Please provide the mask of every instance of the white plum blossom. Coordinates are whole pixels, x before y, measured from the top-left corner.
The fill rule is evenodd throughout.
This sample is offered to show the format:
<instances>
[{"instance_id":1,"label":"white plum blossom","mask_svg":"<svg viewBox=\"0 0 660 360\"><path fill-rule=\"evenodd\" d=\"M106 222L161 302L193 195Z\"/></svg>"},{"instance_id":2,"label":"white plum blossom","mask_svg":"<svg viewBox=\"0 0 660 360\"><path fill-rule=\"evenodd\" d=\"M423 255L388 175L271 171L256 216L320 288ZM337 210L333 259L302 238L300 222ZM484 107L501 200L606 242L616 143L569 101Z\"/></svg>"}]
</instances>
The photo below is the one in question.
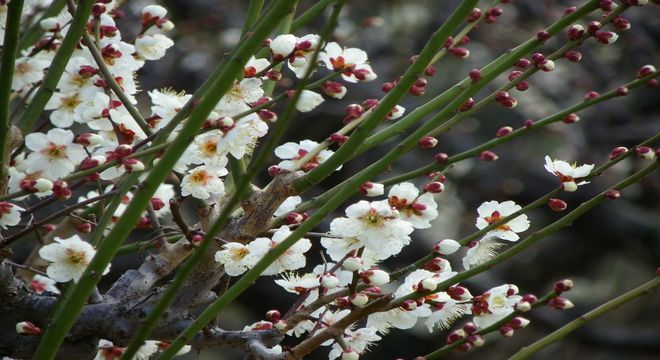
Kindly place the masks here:
<instances>
[{"instance_id":1,"label":"white plum blossom","mask_svg":"<svg viewBox=\"0 0 660 360\"><path fill-rule=\"evenodd\" d=\"M576 190L578 186L590 183L586 181L577 182L576 181L589 175L594 168L594 164L577 166L576 162L572 165L562 160L552 160L549 156L545 156L545 169L559 178L565 191L572 192Z\"/></svg>"},{"instance_id":2,"label":"white plum blossom","mask_svg":"<svg viewBox=\"0 0 660 360\"><path fill-rule=\"evenodd\" d=\"M389 205L398 210L401 218L411 223L412 227L422 229L431 227L430 221L434 220L438 215L437 206L432 193L427 192L419 196L419 191L412 183L405 182L392 186L388 194Z\"/></svg>"},{"instance_id":3,"label":"white plum blossom","mask_svg":"<svg viewBox=\"0 0 660 360\"><path fill-rule=\"evenodd\" d=\"M301 159L314 150L320 145L316 142L311 140L304 140L299 143L289 142L279 146L273 151L278 158L283 159L277 166L283 169L290 170L294 170L294 165ZM299 168L306 172L312 170L335 153L330 150L324 149L304 164L300 164ZM337 170L341 169L340 166Z\"/></svg>"},{"instance_id":4,"label":"white plum blossom","mask_svg":"<svg viewBox=\"0 0 660 360\"><path fill-rule=\"evenodd\" d=\"M280 59L288 57L292 53L296 46L297 38L294 34L283 34L279 35L270 42L269 47L274 56L281 58Z\"/></svg>"},{"instance_id":5,"label":"white plum blossom","mask_svg":"<svg viewBox=\"0 0 660 360\"><path fill-rule=\"evenodd\" d=\"M158 130L166 125L180 110L192 96L183 92L176 92L171 89L163 89L159 90L153 90L148 92L152 103L151 110L152 114L158 117L158 119L153 121L152 127L156 130Z\"/></svg>"},{"instance_id":6,"label":"white plum blossom","mask_svg":"<svg viewBox=\"0 0 660 360\"><path fill-rule=\"evenodd\" d=\"M313 91L307 90L302 90L298 99L295 105L296 109L301 112L309 112L313 110L322 103L324 102L323 97L319 94Z\"/></svg>"},{"instance_id":7,"label":"white plum blossom","mask_svg":"<svg viewBox=\"0 0 660 360\"><path fill-rule=\"evenodd\" d=\"M411 241L409 236L413 230L413 226L407 221L400 218L398 211L391 208L387 200L372 202L362 200L355 204L349 206L346 210L346 218L336 218L331 222L330 229L333 235L352 238L356 238L367 249L376 254L381 260L397 254Z\"/></svg>"},{"instance_id":8,"label":"white plum blossom","mask_svg":"<svg viewBox=\"0 0 660 360\"><path fill-rule=\"evenodd\" d=\"M28 172L42 171L43 176L49 179L56 179L67 175L73 171L77 165L86 157L86 153L84 149L81 145L74 143L74 135L72 131L55 128L50 130L45 134L36 132L28 134L25 138L25 144L27 148L34 151L28 155L26 160Z\"/></svg>"},{"instance_id":9,"label":"white plum blossom","mask_svg":"<svg viewBox=\"0 0 660 360\"><path fill-rule=\"evenodd\" d=\"M218 196L224 195L224 184L220 177L226 175L226 170L221 170L210 168L207 166L203 165L192 169L190 171L183 179L181 183L181 193L183 197L189 195L202 200L208 200Z\"/></svg>"},{"instance_id":10,"label":"white plum blossom","mask_svg":"<svg viewBox=\"0 0 660 360\"><path fill-rule=\"evenodd\" d=\"M96 356L93 360L115 360L122 356L126 349L122 347L114 345L110 340L100 339L97 347L98 349ZM164 342L152 340L146 340L142 346L137 350L131 360L147 360L151 359L160 351L167 348L168 344ZM191 345L185 345L173 356L179 356L188 353L191 349Z\"/></svg>"},{"instance_id":11,"label":"white plum blossom","mask_svg":"<svg viewBox=\"0 0 660 360\"><path fill-rule=\"evenodd\" d=\"M218 154L218 144L222 138L222 132L219 130L213 130L196 136L192 144L187 149L183 156L185 157L185 162L195 164L204 164L209 168L221 170L225 168L228 160L226 156Z\"/></svg>"},{"instance_id":12,"label":"white plum blossom","mask_svg":"<svg viewBox=\"0 0 660 360\"><path fill-rule=\"evenodd\" d=\"M440 330L449 329L453 322L465 315L470 313L470 307L467 303L458 301L453 299L445 292L440 292L426 296L426 302L429 303L432 313L424 322L430 332L433 332L436 325Z\"/></svg>"},{"instance_id":13,"label":"white plum blossom","mask_svg":"<svg viewBox=\"0 0 660 360\"><path fill-rule=\"evenodd\" d=\"M2 201L4 202L0 202L0 228L5 229L10 226L15 226L20 222L21 214L25 209L11 203Z\"/></svg>"},{"instance_id":14,"label":"white plum blossom","mask_svg":"<svg viewBox=\"0 0 660 360\"><path fill-rule=\"evenodd\" d=\"M59 290L56 286L56 282L52 279L48 277L38 274L36 274L32 279L30 285L31 290L38 294L41 294L45 292L48 292L56 294L60 294Z\"/></svg>"},{"instance_id":15,"label":"white plum blossom","mask_svg":"<svg viewBox=\"0 0 660 360\"><path fill-rule=\"evenodd\" d=\"M238 113L249 109L248 105L255 102L265 95L262 86L262 81L257 78L246 78L235 84L233 86L222 98L214 110L221 114L229 111Z\"/></svg>"},{"instance_id":16,"label":"white plum blossom","mask_svg":"<svg viewBox=\"0 0 660 360\"><path fill-rule=\"evenodd\" d=\"M500 220L500 218L506 217L520 210L522 208L513 201L507 201L500 203L496 201L488 201L481 204L477 210L478 216L476 223L476 227L481 230L487 227L487 226ZM522 214L517 217L502 225L486 233L488 237L495 237L509 241L516 241L520 238L517 233L523 232L529 229L530 223L526 215Z\"/></svg>"},{"instance_id":17,"label":"white plum blossom","mask_svg":"<svg viewBox=\"0 0 660 360\"><path fill-rule=\"evenodd\" d=\"M66 239L55 237L55 242L44 246L39 251L39 256L50 263L47 268L46 272L50 278L58 282L67 282L72 280L76 283L91 261L96 252L91 244L82 240L78 235L74 235ZM103 274L109 272L111 266L108 265Z\"/></svg>"},{"instance_id":18,"label":"white plum blossom","mask_svg":"<svg viewBox=\"0 0 660 360\"><path fill-rule=\"evenodd\" d=\"M297 270L305 266L306 262L306 258L304 254L310 249L312 244L309 239L301 238L294 245L289 248L272 263L261 275L272 275L287 271ZM257 238L248 244L251 250L255 248L255 254L260 254L259 258L262 258L265 254L284 240L292 233L288 226L284 225L275 231L271 239L267 238Z\"/></svg>"},{"instance_id":19,"label":"white plum blossom","mask_svg":"<svg viewBox=\"0 0 660 360\"><path fill-rule=\"evenodd\" d=\"M50 65L50 61L44 57L38 56L31 57L26 56L16 59L11 88L16 91L23 90L27 85L36 83L42 80L44 74L44 70Z\"/></svg>"},{"instance_id":20,"label":"white plum blossom","mask_svg":"<svg viewBox=\"0 0 660 360\"><path fill-rule=\"evenodd\" d=\"M361 328L354 331L350 329L346 329L342 337L346 345L352 350L360 354L366 352L371 344L382 339L377 333L377 329L366 327L365 328ZM328 360L333 360L340 357L343 351L342 347L336 342L332 344L332 349L328 356Z\"/></svg>"},{"instance_id":21,"label":"white plum blossom","mask_svg":"<svg viewBox=\"0 0 660 360\"><path fill-rule=\"evenodd\" d=\"M301 203L302 202L302 198L301 197L296 195L297 196L291 196L286 198L282 203L275 211L273 215L276 217L283 215L285 215L293 211L297 205Z\"/></svg>"},{"instance_id":22,"label":"white plum blossom","mask_svg":"<svg viewBox=\"0 0 660 360\"><path fill-rule=\"evenodd\" d=\"M473 241L468 245L468 249L462 261L464 269L468 270L474 267L482 264L496 256L498 249L505 246L503 242L498 242L496 237L491 237L487 236L478 241Z\"/></svg>"},{"instance_id":23,"label":"white plum blossom","mask_svg":"<svg viewBox=\"0 0 660 360\"><path fill-rule=\"evenodd\" d=\"M320 286L320 282L319 278L316 274L310 273L300 276L293 273L285 273L282 279L275 280L275 283L286 290L288 292L299 294L304 293L305 291L317 288Z\"/></svg>"},{"instance_id":24,"label":"white plum blossom","mask_svg":"<svg viewBox=\"0 0 660 360\"><path fill-rule=\"evenodd\" d=\"M223 245L223 250L217 251L215 255L215 260L224 265L225 273L230 276L238 276L254 266L263 255L264 253L261 249L254 251L256 246L252 245L252 252L250 245L246 245L236 242L231 242Z\"/></svg>"},{"instance_id":25,"label":"white plum blossom","mask_svg":"<svg viewBox=\"0 0 660 360\"><path fill-rule=\"evenodd\" d=\"M217 145L217 152L219 156L230 154L236 158L240 159L247 154L251 154L256 144L258 138L262 137L268 132L268 125L257 117L259 116L246 116L237 121L230 129L226 130Z\"/></svg>"},{"instance_id":26,"label":"white plum blossom","mask_svg":"<svg viewBox=\"0 0 660 360\"><path fill-rule=\"evenodd\" d=\"M324 52L320 53L320 58L329 70L342 72L342 77L345 81L354 83L358 81L371 81L377 78L371 67L368 63L368 58L367 53L360 49L354 48L347 48L343 49L340 45L335 42L331 42L326 45Z\"/></svg>"},{"instance_id":27,"label":"white plum blossom","mask_svg":"<svg viewBox=\"0 0 660 360\"><path fill-rule=\"evenodd\" d=\"M482 329L491 325L504 318L515 311L515 305L523 298L517 294L519 289L514 285L506 284L491 289L481 295L474 297L472 308L473 320L476 325Z\"/></svg>"},{"instance_id":28,"label":"white plum blossom","mask_svg":"<svg viewBox=\"0 0 660 360\"><path fill-rule=\"evenodd\" d=\"M165 54L167 50L174 45L174 42L166 36L162 34L144 34L137 37L135 41L135 47L136 53L144 59L153 61L161 59Z\"/></svg>"}]
</instances>

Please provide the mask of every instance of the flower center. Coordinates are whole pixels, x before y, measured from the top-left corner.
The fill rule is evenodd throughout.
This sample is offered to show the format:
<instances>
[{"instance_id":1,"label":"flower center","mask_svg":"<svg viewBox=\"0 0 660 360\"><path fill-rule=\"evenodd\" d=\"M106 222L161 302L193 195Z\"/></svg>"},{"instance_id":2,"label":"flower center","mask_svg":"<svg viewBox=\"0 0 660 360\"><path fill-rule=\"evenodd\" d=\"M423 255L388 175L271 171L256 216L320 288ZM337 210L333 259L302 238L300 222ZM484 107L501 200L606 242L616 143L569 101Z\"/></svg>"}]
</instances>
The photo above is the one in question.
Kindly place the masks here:
<instances>
[{"instance_id":1,"label":"flower center","mask_svg":"<svg viewBox=\"0 0 660 360\"><path fill-rule=\"evenodd\" d=\"M42 153L51 159L62 159L67 158L66 149L66 145L59 145L52 142L50 142L46 148L42 151Z\"/></svg>"},{"instance_id":2,"label":"flower center","mask_svg":"<svg viewBox=\"0 0 660 360\"><path fill-rule=\"evenodd\" d=\"M86 256L84 251L75 251L71 249L66 249L66 251L68 258L69 262L73 264L85 264L86 262Z\"/></svg>"},{"instance_id":3,"label":"flower center","mask_svg":"<svg viewBox=\"0 0 660 360\"><path fill-rule=\"evenodd\" d=\"M246 257L249 253L249 249L244 247L239 247L241 248L235 248L231 250L232 260L237 261L239 261Z\"/></svg>"},{"instance_id":4,"label":"flower center","mask_svg":"<svg viewBox=\"0 0 660 360\"><path fill-rule=\"evenodd\" d=\"M206 156L213 156L217 154L217 141L213 139L209 139L203 144L201 148L205 155Z\"/></svg>"},{"instance_id":5,"label":"flower center","mask_svg":"<svg viewBox=\"0 0 660 360\"><path fill-rule=\"evenodd\" d=\"M492 224L500 220L501 216L501 215L498 211L494 211L491 215L491 216L484 217L484 219L488 224ZM511 231L511 229L508 225L504 224L499 226L498 229L501 230L507 231Z\"/></svg>"},{"instance_id":6,"label":"flower center","mask_svg":"<svg viewBox=\"0 0 660 360\"><path fill-rule=\"evenodd\" d=\"M198 184L204 185L205 184L209 181L211 177L210 176L207 172L203 171L197 171L192 174L191 174L190 178L191 182Z\"/></svg>"},{"instance_id":7,"label":"flower center","mask_svg":"<svg viewBox=\"0 0 660 360\"><path fill-rule=\"evenodd\" d=\"M25 74L31 71L31 66L27 63L18 63L16 67L16 72L21 74Z\"/></svg>"},{"instance_id":8,"label":"flower center","mask_svg":"<svg viewBox=\"0 0 660 360\"><path fill-rule=\"evenodd\" d=\"M368 213L363 217L368 224L372 226L379 226L382 222L383 217L379 215L375 209L370 209Z\"/></svg>"}]
</instances>

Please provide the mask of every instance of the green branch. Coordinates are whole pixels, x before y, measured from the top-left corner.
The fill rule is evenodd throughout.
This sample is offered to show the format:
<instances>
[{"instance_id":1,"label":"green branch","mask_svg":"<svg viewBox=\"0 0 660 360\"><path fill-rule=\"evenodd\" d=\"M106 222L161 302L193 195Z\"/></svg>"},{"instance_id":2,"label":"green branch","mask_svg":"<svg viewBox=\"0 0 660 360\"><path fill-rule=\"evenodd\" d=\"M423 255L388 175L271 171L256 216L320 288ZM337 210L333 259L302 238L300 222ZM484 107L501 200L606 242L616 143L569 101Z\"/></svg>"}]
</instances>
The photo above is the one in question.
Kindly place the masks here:
<instances>
[{"instance_id":1,"label":"green branch","mask_svg":"<svg viewBox=\"0 0 660 360\"><path fill-rule=\"evenodd\" d=\"M519 350L519 351L508 359L513 360L522 360L530 357L544 348L566 337L567 335L585 325L589 322L610 311L641 296L649 293L660 284L660 277L656 277L642 285L622 295L607 302L572 321L548 335L532 344Z\"/></svg>"}]
</instances>

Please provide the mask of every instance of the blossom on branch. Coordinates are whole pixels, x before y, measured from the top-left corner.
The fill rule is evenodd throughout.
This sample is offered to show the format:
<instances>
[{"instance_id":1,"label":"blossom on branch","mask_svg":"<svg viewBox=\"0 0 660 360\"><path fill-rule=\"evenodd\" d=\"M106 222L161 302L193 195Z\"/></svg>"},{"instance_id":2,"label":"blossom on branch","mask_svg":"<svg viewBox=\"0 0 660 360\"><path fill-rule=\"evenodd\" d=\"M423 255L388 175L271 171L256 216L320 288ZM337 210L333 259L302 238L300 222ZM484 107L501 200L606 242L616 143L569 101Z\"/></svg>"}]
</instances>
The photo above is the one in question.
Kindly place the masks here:
<instances>
[{"instance_id":1,"label":"blossom on branch","mask_svg":"<svg viewBox=\"0 0 660 360\"><path fill-rule=\"evenodd\" d=\"M91 261L96 252L91 244L82 240L78 235L74 235L66 239L55 237L54 243L43 246L39 251L39 256L45 260L50 262L46 271L49 277L58 282L67 282L71 280L75 282L79 279ZM108 265L103 274L109 272L111 266Z\"/></svg>"}]
</instances>

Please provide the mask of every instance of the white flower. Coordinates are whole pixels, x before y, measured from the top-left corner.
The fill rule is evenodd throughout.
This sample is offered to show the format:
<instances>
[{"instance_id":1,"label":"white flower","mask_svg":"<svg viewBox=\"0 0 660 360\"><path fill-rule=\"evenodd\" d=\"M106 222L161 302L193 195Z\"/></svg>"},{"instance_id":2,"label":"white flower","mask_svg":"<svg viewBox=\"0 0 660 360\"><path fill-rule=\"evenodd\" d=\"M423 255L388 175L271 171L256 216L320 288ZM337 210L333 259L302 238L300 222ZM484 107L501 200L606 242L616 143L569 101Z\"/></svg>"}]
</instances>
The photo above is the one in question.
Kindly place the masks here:
<instances>
[{"instance_id":1,"label":"white flower","mask_svg":"<svg viewBox=\"0 0 660 360\"><path fill-rule=\"evenodd\" d=\"M506 217L520 210L522 208L513 201L507 201L500 203L496 201L488 201L480 205L478 209L478 217L476 221L476 228L482 229L495 222L499 221L501 217ZM520 239L517 233L523 232L530 228L530 223L526 215L522 214L514 219L486 233L488 237L495 237L509 241L516 241Z\"/></svg>"},{"instance_id":2,"label":"white flower","mask_svg":"<svg viewBox=\"0 0 660 360\"><path fill-rule=\"evenodd\" d=\"M44 70L51 64L48 60L42 57L36 56L34 57L22 57L17 59L15 63L15 68L12 80L12 90L20 91L28 85L36 83L42 80L44 74Z\"/></svg>"},{"instance_id":3,"label":"white flower","mask_svg":"<svg viewBox=\"0 0 660 360\"><path fill-rule=\"evenodd\" d=\"M192 195L194 197L203 200L207 200L214 196L220 196L224 195L224 185L220 177L226 174L226 171L219 171L203 165L190 170L189 174L184 177L181 183L181 192L182 196Z\"/></svg>"},{"instance_id":4,"label":"white flower","mask_svg":"<svg viewBox=\"0 0 660 360\"><path fill-rule=\"evenodd\" d=\"M250 109L247 105L255 102L265 95L262 86L262 81L257 78L246 78L237 83L235 83L231 89L225 94L215 108L218 113L222 113L224 111L230 111L238 107L242 111Z\"/></svg>"},{"instance_id":5,"label":"white flower","mask_svg":"<svg viewBox=\"0 0 660 360\"><path fill-rule=\"evenodd\" d=\"M261 274L264 275L272 275L287 271L295 270L305 266L306 260L304 253L308 251L311 247L311 243L309 239L301 238L281 255ZM285 224L273 233L272 239L264 238L257 238L247 245L252 249L255 248L255 254L260 254L261 259L265 254L284 240L291 234L291 230Z\"/></svg>"},{"instance_id":6,"label":"white flower","mask_svg":"<svg viewBox=\"0 0 660 360\"><path fill-rule=\"evenodd\" d=\"M430 332L433 332L434 328L437 326L439 330L449 329L453 322L465 315L470 313L470 306L466 303L457 301L453 299L445 292L440 292L427 296L426 300L430 305L432 313L424 322Z\"/></svg>"},{"instance_id":7,"label":"white flower","mask_svg":"<svg viewBox=\"0 0 660 360\"><path fill-rule=\"evenodd\" d=\"M255 265L263 254L263 251L260 251L255 255L254 251L251 251L250 247L236 242L231 242L223 245L223 250L217 251L215 255L215 260L224 265L224 269L227 275L232 276L236 276L240 275ZM252 247L254 250L254 245Z\"/></svg>"},{"instance_id":8,"label":"white flower","mask_svg":"<svg viewBox=\"0 0 660 360\"><path fill-rule=\"evenodd\" d=\"M411 183L407 182L403 182L392 187L388 194L389 205L398 210L401 218L410 222L413 227L422 229L431 227L430 221L434 220L438 215L437 206L432 193L428 192L420 196L417 188Z\"/></svg>"},{"instance_id":9,"label":"white flower","mask_svg":"<svg viewBox=\"0 0 660 360\"><path fill-rule=\"evenodd\" d=\"M60 294L59 290L56 286L56 282L52 279L48 277L42 275L36 274L33 278L30 284L30 287L35 293L40 294L47 291L48 292L56 294Z\"/></svg>"},{"instance_id":10,"label":"white flower","mask_svg":"<svg viewBox=\"0 0 660 360\"><path fill-rule=\"evenodd\" d=\"M219 156L230 154L237 159L240 159L247 154L251 154L256 144L258 138L262 137L268 132L268 126L256 116L247 116L237 121L234 126L224 132L223 136L217 144L217 152Z\"/></svg>"},{"instance_id":11,"label":"white flower","mask_svg":"<svg viewBox=\"0 0 660 360\"><path fill-rule=\"evenodd\" d=\"M289 142L279 146L273 151L278 158L285 160L280 162L277 166L283 169L292 170L294 169L294 165L301 159L310 152L316 149L320 145L316 142L311 140L304 140L299 143ZM319 154L310 159L309 161L301 165L299 168L306 172L312 170L327 159L334 154L331 150L322 150ZM340 166L337 170L341 168Z\"/></svg>"},{"instance_id":12,"label":"white flower","mask_svg":"<svg viewBox=\"0 0 660 360\"><path fill-rule=\"evenodd\" d=\"M135 50L141 57L147 60L159 60L164 56L167 50L174 45L174 42L166 36L161 34L145 34L137 37L135 41Z\"/></svg>"},{"instance_id":13,"label":"white flower","mask_svg":"<svg viewBox=\"0 0 660 360\"><path fill-rule=\"evenodd\" d=\"M69 130L56 128L49 130L48 134L38 133L30 133L25 138L25 144L27 148L33 151L26 160L28 172L42 171L44 177L51 179L56 179L67 175L73 171L76 165L82 161L86 156L86 152L82 146L74 143L74 134Z\"/></svg>"},{"instance_id":14,"label":"white flower","mask_svg":"<svg viewBox=\"0 0 660 360\"><path fill-rule=\"evenodd\" d=\"M5 229L8 227L17 225L20 221L21 215L20 213L26 209L4 201L0 203L0 228Z\"/></svg>"},{"instance_id":15,"label":"white flower","mask_svg":"<svg viewBox=\"0 0 660 360\"><path fill-rule=\"evenodd\" d=\"M263 58L257 59L252 55L244 67L244 77L247 78L255 76L258 73L267 68L271 64L268 60Z\"/></svg>"},{"instance_id":16,"label":"white flower","mask_svg":"<svg viewBox=\"0 0 660 360\"><path fill-rule=\"evenodd\" d=\"M199 164L203 164L210 168L221 170L225 168L228 160L224 154L218 155L218 144L222 138L222 132L219 130L213 130L196 136L192 144L189 146L184 155L186 163Z\"/></svg>"},{"instance_id":17,"label":"white flower","mask_svg":"<svg viewBox=\"0 0 660 360\"><path fill-rule=\"evenodd\" d=\"M594 164L577 166L576 162L572 165L562 160L556 160L552 161L550 157L546 155L545 160L545 169L549 172L557 176L562 183L563 189L570 192L575 191L579 185L589 184L589 182L583 181L578 183L575 181L589 175L594 168Z\"/></svg>"},{"instance_id":18,"label":"white flower","mask_svg":"<svg viewBox=\"0 0 660 360\"><path fill-rule=\"evenodd\" d=\"M332 234L344 237L350 237L355 238L360 241L363 246L377 255L381 260L397 254L411 241L409 235L413 230L413 226L408 222L399 218L397 211L392 209L386 200L375 202L369 202L363 200L350 206L346 210L347 218L337 218L332 221L330 227Z\"/></svg>"},{"instance_id":19,"label":"white flower","mask_svg":"<svg viewBox=\"0 0 660 360\"><path fill-rule=\"evenodd\" d=\"M365 81L371 81L377 78L370 65L367 64L368 58L366 52L360 49L354 48L350 48L342 49L336 42L331 42L326 45L324 52L320 54L320 58L329 70L338 71L342 71L342 78L346 81L350 82Z\"/></svg>"},{"instance_id":20,"label":"white flower","mask_svg":"<svg viewBox=\"0 0 660 360\"><path fill-rule=\"evenodd\" d=\"M165 126L188 101L193 96L180 91L178 93L171 89L162 89L160 90L153 90L148 92L151 99L152 105L151 110L152 114L158 116L160 119L154 122L154 129L157 130Z\"/></svg>"},{"instance_id":21,"label":"white flower","mask_svg":"<svg viewBox=\"0 0 660 360\"><path fill-rule=\"evenodd\" d=\"M66 239L55 237L55 243L49 244L42 247L39 251L39 256L47 261L52 262L48 266L46 271L49 277L58 282L67 282L71 280L75 282L79 279L91 261L96 252L90 243L83 241L78 235L74 235ZM109 265L102 274L106 274L110 268Z\"/></svg>"},{"instance_id":22,"label":"white flower","mask_svg":"<svg viewBox=\"0 0 660 360\"><path fill-rule=\"evenodd\" d=\"M478 241L473 241L468 245L468 249L462 261L464 269L468 270L476 266L483 264L497 255L497 250L505 245L504 243L498 242L496 237L486 237Z\"/></svg>"},{"instance_id":23,"label":"white flower","mask_svg":"<svg viewBox=\"0 0 660 360\"><path fill-rule=\"evenodd\" d=\"M298 99L295 105L296 109L301 112L307 112L311 111L321 104L324 100L322 96L315 92L308 90L302 90Z\"/></svg>"},{"instance_id":24,"label":"white flower","mask_svg":"<svg viewBox=\"0 0 660 360\"><path fill-rule=\"evenodd\" d=\"M50 115L50 120L53 125L57 127L64 128L70 127L73 123L76 115L76 108L84 102L81 96L78 92L65 93L59 92L55 92L44 108L46 110L55 110Z\"/></svg>"},{"instance_id":25,"label":"white flower","mask_svg":"<svg viewBox=\"0 0 660 360\"><path fill-rule=\"evenodd\" d=\"M515 311L514 306L523 298L517 294L517 289L516 285L506 284L491 289L483 294L473 298L472 312L474 316L473 321L480 328L485 328L504 318Z\"/></svg>"},{"instance_id":26,"label":"white flower","mask_svg":"<svg viewBox=\"0 0 660 360\"><path fill-rule=\"evenodd\" d=\"M295 35L289 34L282 34L273 39L270 43L269 46L273 54L281 59L288 57L292 53L296 46L297 38Z\"/></svg>"},{"instance_id":27,"label":"white flower","mask_svg":"<svg viewBox=\"0 0 660 360\"><path fill-rule=\"evenodd\" d=\"M358 353L361 354L367 351L369 346L374 342L381 340L381 337L377 335L377 331L375 328L365 327L353 331L349 329L346 329L342 337L343 337L344 342L349 348ZM335 342L332 347L332 349L329 354L329 360L333 360L341 356L343 349L339 344Z\"/></svg>"},{"instance_id":28,"label":"white flower","mask_svg":"<svg viewBox=\"0 0 660 360\"><path fill-rule=\"evenodd\" d=\"M283 288L287 291L292 293L299 294L303 293L308 290L316 288L320 286L319 278L316 274L310 273L300 276L293 273L284 274L282 279L275 280L275 283Z\"/></svg>"}]
</instances>

